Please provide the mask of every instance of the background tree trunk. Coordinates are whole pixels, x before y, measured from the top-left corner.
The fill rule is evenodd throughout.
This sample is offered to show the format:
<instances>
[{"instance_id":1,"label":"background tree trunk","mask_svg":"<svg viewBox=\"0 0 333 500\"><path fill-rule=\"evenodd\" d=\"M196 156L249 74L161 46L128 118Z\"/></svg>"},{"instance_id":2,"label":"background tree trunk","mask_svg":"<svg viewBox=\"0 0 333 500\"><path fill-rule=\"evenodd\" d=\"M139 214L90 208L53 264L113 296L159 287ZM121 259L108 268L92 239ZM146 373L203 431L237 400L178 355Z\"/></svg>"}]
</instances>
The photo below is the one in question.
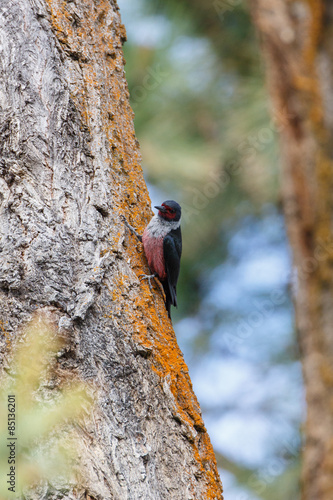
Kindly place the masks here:
<instances>
[{"instance_id":1,"label":"background tree trunk","mask_svg":"<svg viewBox=\"0 0 333 500\"><path fill-rule=\"evenodd\" d=\"M222 499L222 490L212 449L180 350L167 315L159 286L152 295L147 284L139 281L137 276L147 270L141 247L125 228L119 215L124 214L141 233L151 214L149 198L139 163L140 155L133 127L133 115L129 105L122 49L122 43L126 37L115 1L103 0L2 0L0 7L0 199L1 203L0 304L1 328L6 335L14 335L35 309L48 307L58 322L60 330L71 340L68 350L59 360L59 369L77 371L83 378L94 381L98 402L93 423L81 437L80 458L83 468L83 484L70 486L65 498L134 499ZM5 336L1 340L2 357L6 352ZM47 498L58 498L57 492L49 493Z\"/></svg>"},{"instance_id":2,"label":"background tree trunk","mask_svg":"<svg viewBox=\"0 0 333 500\"><path fill-rule=\"evenodd\" d=\"M266 59L268 82L274 105L274 113L280 134L283 166L282 171L282 190L287 228L293 252L297 278L295 299L296 317L306 390L307 406L307 419L305 429L306 442L304 454L302 498L308 500L329 500L333 498L333 271L333 230L332 226L333 204L333 165L332 161L333 145L333 5L329 0L301 1L273 0L250 0L253 18L261 37L263 51Z\"/></svg>"}]
</instances>

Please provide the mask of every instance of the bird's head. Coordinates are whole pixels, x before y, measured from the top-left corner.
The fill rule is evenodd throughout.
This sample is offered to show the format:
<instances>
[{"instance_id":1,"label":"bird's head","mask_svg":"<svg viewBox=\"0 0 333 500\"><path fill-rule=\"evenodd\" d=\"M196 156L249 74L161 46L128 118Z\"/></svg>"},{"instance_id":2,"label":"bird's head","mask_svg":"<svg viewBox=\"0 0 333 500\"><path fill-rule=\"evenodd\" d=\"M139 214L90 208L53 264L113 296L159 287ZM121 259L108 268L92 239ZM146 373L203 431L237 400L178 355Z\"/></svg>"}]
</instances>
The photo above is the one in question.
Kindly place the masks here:
<instances>
[{"instance_id":1,"label":"bird's head","mask_svg":"<svg viewBox=\"0 0 333 500\"><path fill-rule=\"evenodd\" d=\"M157 206L153 207L159 210L158 215L161 218L167 221L172 222L176 222L180 220L181 216L181 209L180 205L176 202L172 200L167 200L162 203L161 206Z\"/></svg>"}]
</instances>

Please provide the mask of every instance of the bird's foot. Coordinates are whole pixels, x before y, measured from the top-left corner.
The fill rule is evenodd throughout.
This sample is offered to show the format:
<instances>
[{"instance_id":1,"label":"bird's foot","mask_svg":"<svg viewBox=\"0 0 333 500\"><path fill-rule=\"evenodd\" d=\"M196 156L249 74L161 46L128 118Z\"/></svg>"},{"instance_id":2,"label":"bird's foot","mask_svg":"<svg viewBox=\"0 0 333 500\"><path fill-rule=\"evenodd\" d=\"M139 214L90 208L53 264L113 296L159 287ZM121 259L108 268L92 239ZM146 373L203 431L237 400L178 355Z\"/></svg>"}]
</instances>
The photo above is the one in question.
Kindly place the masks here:
<instances>
[{"instance_id":1,"label":"bird's foot","mask_svg":"<svg viewBox=\"0 0 333 500\"><path fill-rule=\"evenodd\" d=\"M129 224L126 218L122 215L121 214L121 219L131 232L142 242L142 236L136 231L134 227Z\"/></svg>"},{"instance_id":2,"label":"bird's foot","mask_svg":"<svg viewBox=\"0 0 333 500\"><path fill-rule=\"evenodd\" d=\"M148 275L144 274L139 276L139 280L141 281L145 279L149 280L148 281L149 286L151 293L152 291L152 289L151 280L157 276L158 275L154 274Z\"/></svg>"}]
</instances>

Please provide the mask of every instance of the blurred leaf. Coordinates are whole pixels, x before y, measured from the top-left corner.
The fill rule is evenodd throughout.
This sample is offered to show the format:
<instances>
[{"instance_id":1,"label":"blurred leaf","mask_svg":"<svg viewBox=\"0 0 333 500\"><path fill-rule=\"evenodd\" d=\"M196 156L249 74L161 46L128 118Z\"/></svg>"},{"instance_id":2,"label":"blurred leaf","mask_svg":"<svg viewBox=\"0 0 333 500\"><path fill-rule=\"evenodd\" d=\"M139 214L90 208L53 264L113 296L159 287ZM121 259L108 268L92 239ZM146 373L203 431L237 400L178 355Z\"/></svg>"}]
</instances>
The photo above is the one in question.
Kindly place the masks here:
<instances>
[{"instance_id":1,"label":"blurred leaf","mask_svg":"<svg viewBox=\"0 0 333 500\"><path fill-rule=\"evenodd\" d=\"M8 491L8 485L5 480L0 483L0 496L8 498L14 497L27 488L35 486L42 481L66 481L73 475L76 465L77 441L73 425L81 421L91 410L93 402L86 385L82 382L70 380L64 389L50 389L50 382L53 376L52 369L57 354L63 345L63 341L57 334L54 327L47 319L45 315L37 315L29 324L17 342L8 375L2 376L0 396L0 436L1 440L0 457L0 477L5 478L10 471L8 443L15 441L15 495ZM15 395L15 435L11 435L7 427L8 417L8 395Z\"/></svg>"}]
</instances>

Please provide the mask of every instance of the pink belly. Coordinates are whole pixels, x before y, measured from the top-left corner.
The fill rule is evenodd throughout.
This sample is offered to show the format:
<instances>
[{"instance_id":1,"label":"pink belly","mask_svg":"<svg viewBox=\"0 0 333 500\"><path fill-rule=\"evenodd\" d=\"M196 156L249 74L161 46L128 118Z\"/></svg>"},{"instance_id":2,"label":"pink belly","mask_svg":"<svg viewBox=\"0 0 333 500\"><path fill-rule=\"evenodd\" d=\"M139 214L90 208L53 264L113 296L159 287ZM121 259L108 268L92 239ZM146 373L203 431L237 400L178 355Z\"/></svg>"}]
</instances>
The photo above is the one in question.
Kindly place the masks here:
<instances>
[{"instance_id":1,"label":"pink belly","mask_svg":"<svg viewBox=\"0 0 333 500\"><path fill-rule=\"evenodd\" d=\"M142 240L145 254L147 258L149 267L152 273L156 273L161 280L166 279L165 265L164 261L163 248L163 237L159 238L154 238L150 237L146 229L143 234Z\"/></svg>"}]
</instances>

